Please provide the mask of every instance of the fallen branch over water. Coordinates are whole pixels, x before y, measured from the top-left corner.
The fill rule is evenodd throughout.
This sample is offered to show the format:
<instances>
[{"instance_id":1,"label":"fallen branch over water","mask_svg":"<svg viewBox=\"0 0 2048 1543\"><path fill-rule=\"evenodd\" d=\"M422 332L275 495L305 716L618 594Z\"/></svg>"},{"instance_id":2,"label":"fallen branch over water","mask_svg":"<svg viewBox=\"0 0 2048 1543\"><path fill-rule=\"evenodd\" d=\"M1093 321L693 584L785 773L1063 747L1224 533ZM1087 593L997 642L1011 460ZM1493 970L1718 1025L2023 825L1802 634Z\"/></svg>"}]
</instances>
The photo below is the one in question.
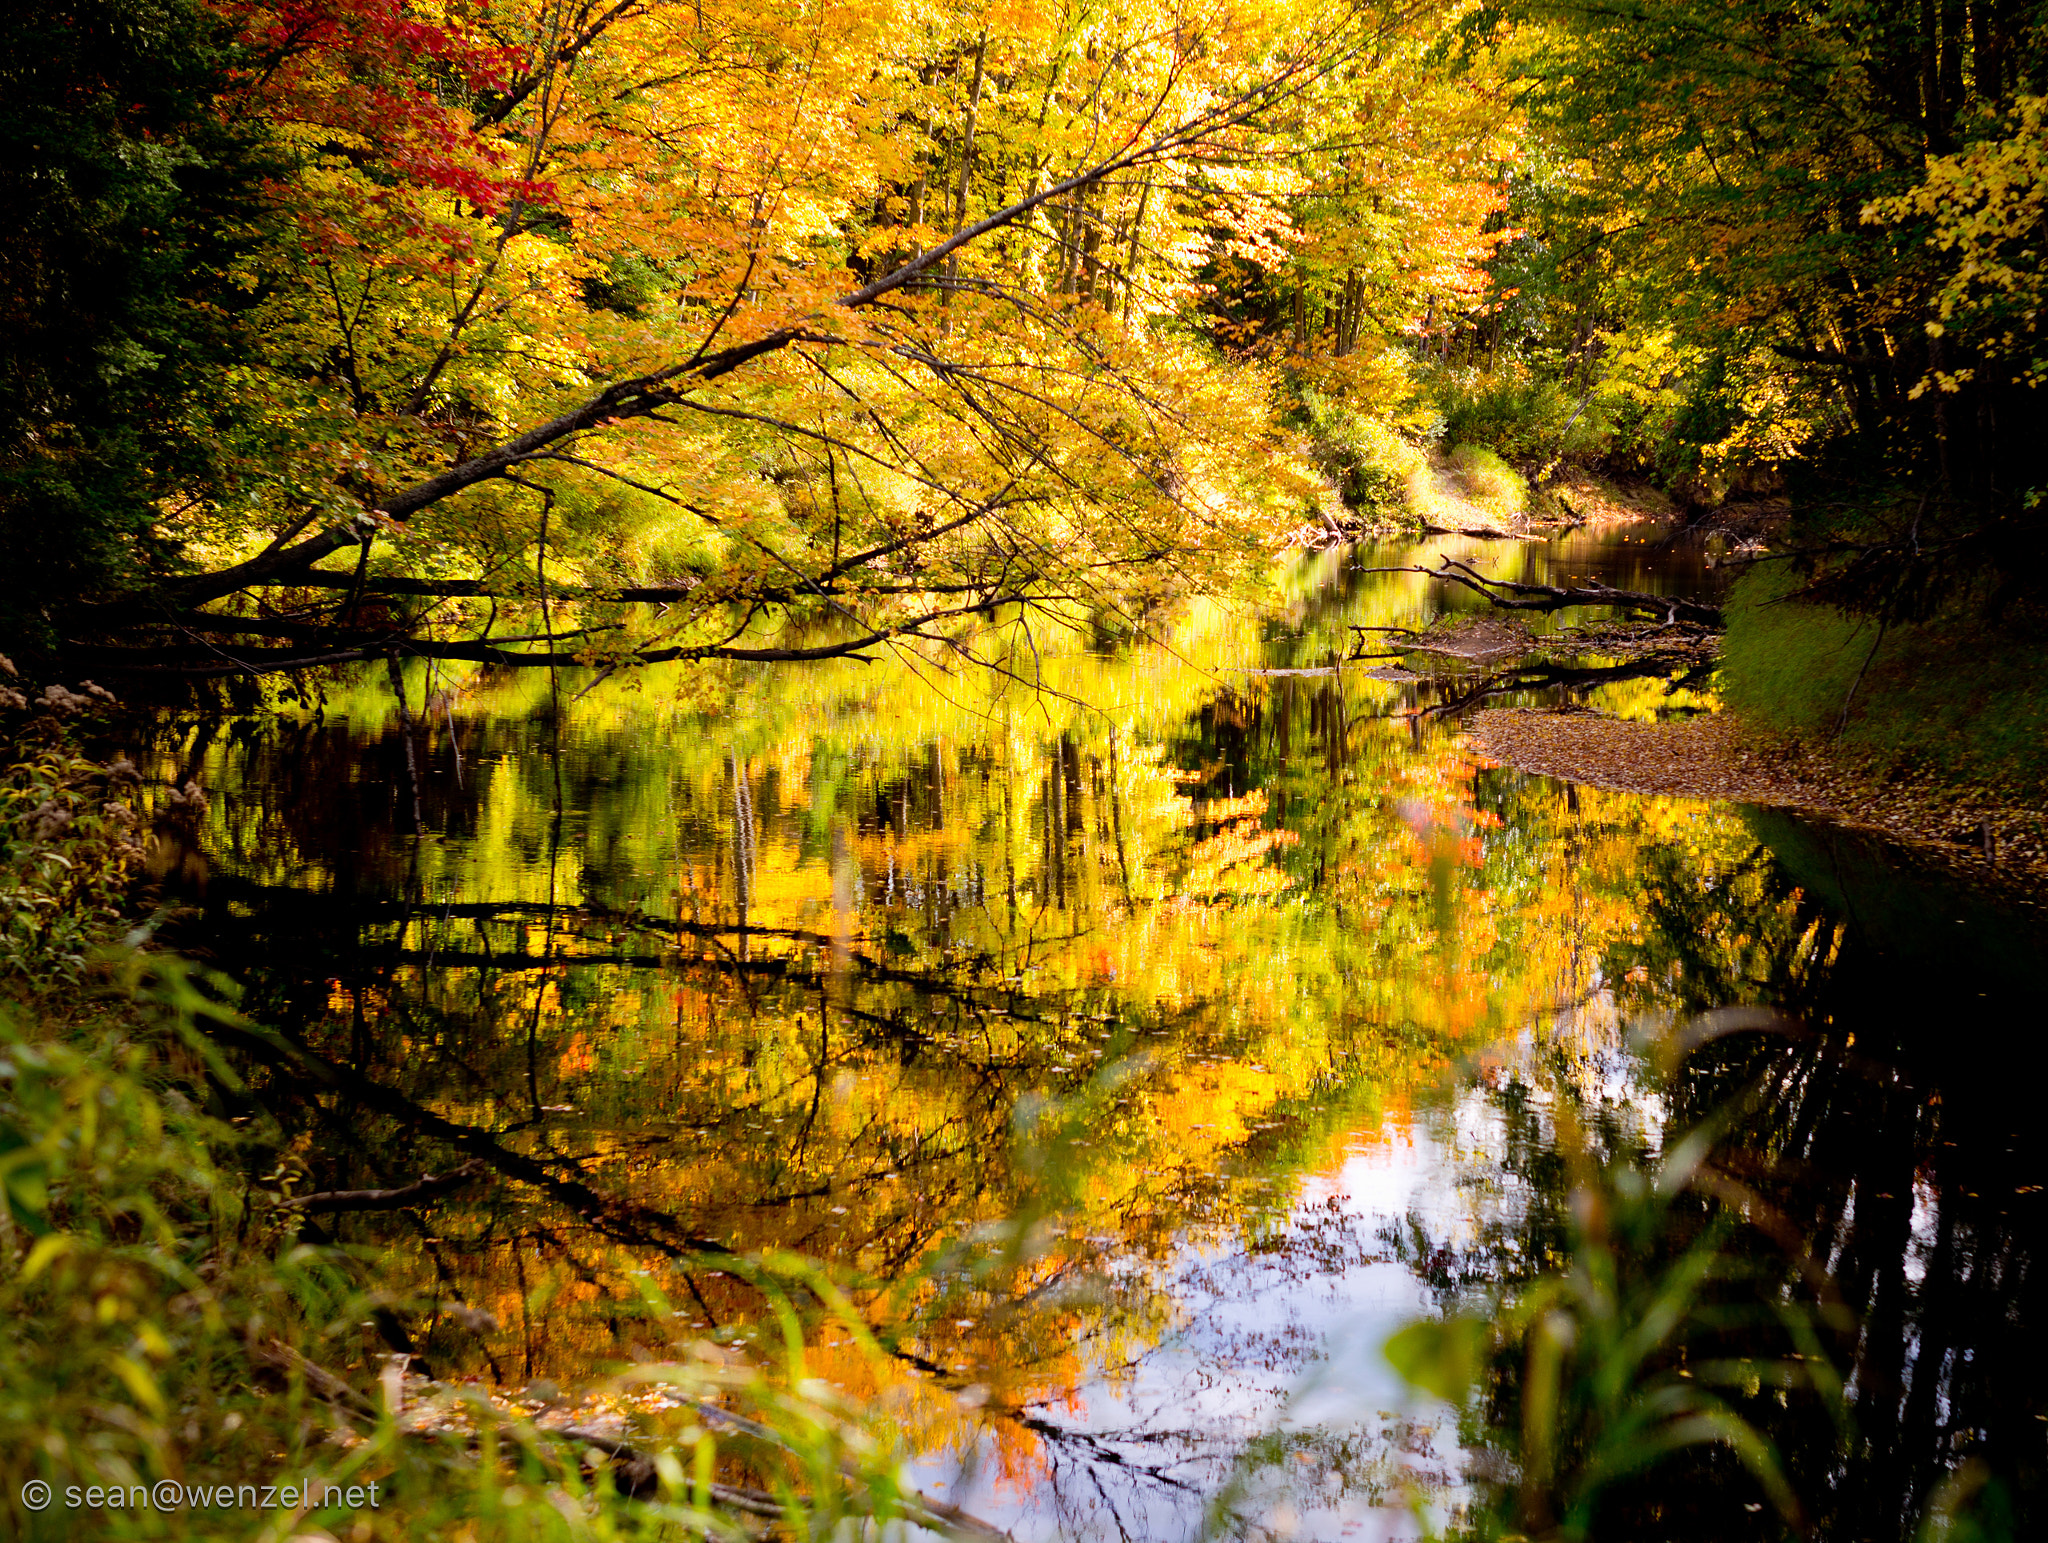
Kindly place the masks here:
<instances>
[{"instance_id":1,"label":"fallen branch over water","mask_svg":"<svg viewBox=\"0 0 2048 1543\"><path fill-rule=\"evenodd\" d=\"M616 1491L627 1499L650 1500L660 1495L661 1481L654 1457L624 1438L591 1427L532 1425L531 1432L547 1440L597 1452L609 1462ZM373 1421L378 1417L377 1404L345 1379L275 1338L252 1351L257 1364L286 1377L297 1376L308 1388L342 1413ZM895 1507L902 1518L923 1529L983 1543L1009 1543L1010 1533L957 1506L908 1494L900 1496ZM786 1519L791 1509L780 1497L763 1490L716 1482L708 1485L708 1499L721 1509L771 1520ZM764 1443L789 1451L788 1442L768 1427L712 1404L696 1402L695 1409L714 1423L723 1424ZM441 1432L415 1429L409 1433L426 1439L439 1439Z\"/></svg>"},{"instance_id":2,"label":"fallen branch over water","mask_svg":"<svg viewBox=\"0 0 2048 1543\"><path fill-rule=\"evenodd\" d=\"M1488 675L1442 701L1416 709L1421 718L1458 717L1482 703L1498 697L1561 688L1580 690L1626 680L1665 677L1665 697L1702 683L1714 670L1714 661L1695 662L1680 675L1676 668L1691 661L1681 657L1654 656L1601 667L1582 667L1545 664L1512 669Z\"/></svg>"},{"instance_id":3,"label":"fallen branch over water","mask_svg":"<svg viewBox=\"0 0 2048 1543\"><path fill-rule=\"evenodd\" d=\"M1613 588L1594 581L1566 587L1489 578L1467 564L1445 556L1435 568L1412 565L1359 569L1363 573L1413 573L1457 583L1486 597L1496 607L1510 610L1552 612L1576 606L1615 607L1660 618L1666 627L1688 622L1718 628L1723 624L1720 608L1692 600Z\"/></svg>"},{"instance_id":4,"label":"fallen branch over water","mask_svg":"<svg viewBox=\"0 0 2048 1543\"><path fill-rule=\"evenodd\" d=\"M286 1200L290 1207L308 1213L352 1212L403 1208L457 1190L488 1171L490 1166L480 1159L472 1159L443 1175L426 1174L412 1184L386 1189L365 1189L315 1192Z\"/></svg>"}]
</instances>

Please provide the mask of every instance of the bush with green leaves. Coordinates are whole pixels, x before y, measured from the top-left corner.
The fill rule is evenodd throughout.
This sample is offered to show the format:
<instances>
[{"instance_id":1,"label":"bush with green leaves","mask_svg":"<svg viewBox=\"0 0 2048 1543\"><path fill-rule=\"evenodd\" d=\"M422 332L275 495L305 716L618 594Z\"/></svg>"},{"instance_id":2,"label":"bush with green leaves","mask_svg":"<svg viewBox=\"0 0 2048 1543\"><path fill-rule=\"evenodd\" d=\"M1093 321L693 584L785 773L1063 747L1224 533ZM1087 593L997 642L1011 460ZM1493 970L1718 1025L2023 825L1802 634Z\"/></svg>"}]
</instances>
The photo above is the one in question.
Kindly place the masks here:
<instances>
[{"instance_id":1,"label":"bush with green leaves","mask_svg":"<svg viewBox=\"0 0 2048 1543\"><path fill-rule=\"evenodd\" d=\"M1542 464L1559 457L1596 453L1606 437L1600 403L1576 399L1558 382L1516 366L1489 370L1437 366L1421 373L1422 392L1442 416L1444 443L1483 446L1512 461Z\"/></svg>"},{"instance_id":2,"label":"bush with green leaves","mask_svg":"<svg viewBox=\"0 0 2048 1543\"><path fill-rule=\"evenodd\" d=\"M78 980L90 951L122 929L122 901L133 870L144 854L135 795L139 783L133 767L123 759L104 766L80 755L46 718L30 728L29 743L15 745L12 765L0 777L0 972L33 983Z\"/></svg>"},{"instance_id":3,"label":"bush with green leaves","mask_svg":"<svg viewBox=\"0 0 2048 1543\"><path fill-rule=\"evenodd\" d=\"M1426 454L1386 422L1312 389L1299 393L1317 463L1337 489L1347 507L1369 523L1410 523L1414 517L1408 506L1408 489L1414 474L1428 462Z\"/></svg>"},{"instance_id":4,"label":"bush with green leaves","mask_svg":"<svg viewBox=\"0 0 2048 1543\"><path fill-rule=\"evenodd\" d=\"M0 269L0 533L10 559L0 579L0 632L33 649L54 645L50 606L91 588L118 590L180 561L174 548L153 533L166 504L217 495L261 445L236 369L238 321L258 299L226 280L230 260L272 221L270 187L286 160L251 116L225 101L242 74L265 66L238 37L230 14L195 0L69 0L0 10L0 204L7 208L6 257Z\"/></svg>"}]
</instances>

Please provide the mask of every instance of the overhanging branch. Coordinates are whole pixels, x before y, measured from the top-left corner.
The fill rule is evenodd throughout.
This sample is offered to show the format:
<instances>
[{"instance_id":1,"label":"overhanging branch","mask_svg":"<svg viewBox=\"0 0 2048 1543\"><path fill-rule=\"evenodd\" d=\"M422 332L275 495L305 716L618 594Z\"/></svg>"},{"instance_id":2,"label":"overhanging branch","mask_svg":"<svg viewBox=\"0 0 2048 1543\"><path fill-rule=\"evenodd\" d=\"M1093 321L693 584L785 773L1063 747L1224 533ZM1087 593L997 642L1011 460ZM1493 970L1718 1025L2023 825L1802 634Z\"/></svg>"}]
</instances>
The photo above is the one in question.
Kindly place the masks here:
<instances>
[{"instance_id":1,"label":"overhanging branch","mask_svg":"<svg viewBox=\"0 0 2048 1543\"><path fill-rule=\"evenodd\" d=\"M382 498L378 510L296 542L277 546L243 563L168 585L169 595L181 606L194 607L306 570L326 556L360 542L381 516L397 524L457 493L508 474L519 463L543 455L572 435L626 419L644 417L680 402L688 391L807 338L807 327L789 327L607 386L583 403L478 455ZM881 277L836 299L834 307L845 311L863 308L902 288L971 243L1018 222L1045 205L1125 171L1196 152L1295 97L1358 50L1338 45L1334 34L1314 39L1255 85L1228 100L1198 111L1178 124L1143 141L1134 133L1121 151L970 224Z\"/></svg>"}]
</instances>

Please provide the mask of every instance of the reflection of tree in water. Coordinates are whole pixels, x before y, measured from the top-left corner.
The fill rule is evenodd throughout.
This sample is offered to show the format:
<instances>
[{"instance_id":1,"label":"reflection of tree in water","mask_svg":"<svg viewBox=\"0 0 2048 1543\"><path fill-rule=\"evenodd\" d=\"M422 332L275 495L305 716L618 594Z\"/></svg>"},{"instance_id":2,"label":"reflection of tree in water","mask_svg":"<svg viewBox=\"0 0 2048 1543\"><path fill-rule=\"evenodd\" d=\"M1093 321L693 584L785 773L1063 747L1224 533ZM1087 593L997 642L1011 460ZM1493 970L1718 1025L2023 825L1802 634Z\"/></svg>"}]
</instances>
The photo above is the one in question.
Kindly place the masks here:
<instances>
[{"instance_id":1,"label":"reflection of tree in water","mask_svg":"<svg viewBox=\"0 0 2048 1543\"><path fill-rule=\"evenodd\" d=\"M350 914L217 880L215 898L265 918L249 945L296 963L290 977L271 970L249 1010L306 1045L308 1054L276 1065L270 1100L315 1131L316 1188L389 1181L442 1164L447 1149L480 1157L571 1213L553 1223L565 1248L579 1235L681 1255L773 1243L851 1260L887 1279L969 1218L993 1219L1027 1208L1026 1182L1008 1172L1013 1111L1024 1091L1060 1087L1084 1097L1097 1062L1120 1052L1129 1035L1102 991L1026 994L985 958L927 965L841 946L833 935L754 926L751 957L741 957L734 926L524 904L358 904ZM529 1233L502 1233L515 1208L486 1214L466 1256L532 1241ZM621 999L663 993L672 1005L666 1028L617 1021ZM524 1034L533 1000L547 1003L543 1036ZM531 949L543 926L554 934L551 954Z\"/></svg>"},{"instance_id":2,"label":"reflection of tree in water","mask_svg":"<svg viewBox=\"0 0 2048 1543\"><path fill-rule=\"evenodd\" d=\"M414 1208L317 1217L307 1236L370 1247L395 1303L418 1311L382 1317L381 1332L442 1376L482 1370L498 1381L574 1376L669 1345L652 1342L634 1275L649 1271L705 1330L749 1331L759 1300L719 1264L724 1251L787 1246L830 1260L858 1283L908 1376L935 1388L993 1387L986 1424L1033 1442L1028 1461L1053 1507L1106 1518L1198 1514L1247 1430L1180 1432L1171 1418L1127 1433L1077 1427L1064 1405L1076 1375L1132 1375L1173 1325L1159 1280L1133 1262L1206 1230L1238 1228L1274 1186L1272 1142L1242 1159L1197 1165L1125 1116L1155 1086L1142 1047L1200 1035L1184 1014L1138 1013L1101 987L1024 990L1015 961L974 954L934 959L825 932L755 926L743 958L732 925L521 903L418 903L259 891L224 876L209 891L216 952L273 960L247 1007L297 1048L268 1054L264 1101L299 1138L304 1190L396 1186L469 1158L488 1165L488 1179ZM1051 1212L1076 1230L1003 1272L1001 1239L957 1252L907 1300L888 1296L976 1228ZM668 996L667 1034L630 1021L607 1043L589 1032L628 993ZM1025 1148L1015 1144L1020 1107L1055 1100ZM536 993L552 997L538 1040L525 1033ZM861 1368L825 1349L822 1364L855 1380ZM501 1332L478 1334L469 1307L493 1313ZM1127 1267L1102 1275L1098 1237ZM1327 1246L1301 1268L1331 1267Z\"/></svg>"},{"instance_id":3,"label":"reflection of tree in water","mask_svg":"<svg viewBox=\"0 0 2048 1543\"><path fill-rule=\"evenodd\" d=\"M1493 1124L1487 1160L1469 1180L1490 1195L1468 1242L1439 1239L1415 1216L1385 1239L1447 1303L1468 1300L1475 1288L1523 1286L1567 1257L1571 1166L1557 1148L1555 1114L1567 1102L1581 1120L1585 1147L1601 1166L1638 1160L1667 1136L1732 1114L1713 1172L1754 1195L1731 1253L1778 1284L1785 1300L1822 1301L1837 1292L1854 1323L1828 1346L1847 1379L1855 1438L1844 1448L1818 1399L1754 1390L1741 1409L1777 1446L1819 1536L1828 1539L1914 1538L1947 1479L1960 1470L1987 1474L2019 1506L2015 1537L2040 1524L2048 1348L2032 1325L2046 1302L2038 1261L2045 1219L2039 1146L2026 1135L2036 1125L2038 1047L2000 1036L2001 1015L2025 1008L2027 985L1946 951L1956 968L1928 968L1947 940L1933 928L1983 924L1981 907L1960 923L1951 914L1968 904L1937 886L1868 865L1847 869L1846 837L1768 826L1780 849L1814 873L1817 858L1838 885L1825 905L1770 846L1760 845L1704 884L1695 866L1669 848L1645 851L1641 933L1610 944L1602 961L1624 1004L1643 1022L1726 1004L1765 1002L1782 1011L1760 1028L1706 1042L1664 1085L1662 1108L1645 1109L1590 1072L1559 1038L1510 1075L1482 1079L1445 1112L1468 1129L1482 1111ZM1614 1498L1600 1532L1735 1540L1779 1535L1753 1484L1726 1450L1705 1448L1677 1459ZM1504 1430L1519 1422L1518 1368L1505 1367L1487 1413ZM1658 1257L1675 1259L1707 1221L1711 1208L1703 1198ZM1734 1354L1771 1354L1761 1336L1728 1334L1722 1342ZM1802 1253L1833 1282L1817 1300L1797 1265ZM1922 946L1882 927L1882 915L1911 915ZM1963 992L1979 990L1980 1009L1957 1009Z\"/></svg>"},{"instance_id":4,"label":"reflection of tree in water","mask_svg":"<svg viewBox=\"0 0 2048 1543\"><path fill-rule=\"evenodd\" d=\"M1796 885L1733 815L1479 770L1402 692L1346 675L1252 679L1142 732L1076 720L947 741L889 721L814 730L802 713L765 743L605 719L577 726L557 764L548 718L415 719L410 759L392 731L294 725L182 750L177 773L211 756L205 912L186 932L250 986L249 1013L300 1046L266 1073L305 1190L394 1188L476 1157L495 1175L419 1208L316 1216L312 1224L370 1252L404 1313L389 1322L444 1373L576 1376L641 1353L663 1354L634 1282L646 1270L700 1327L744 1336L755 1301L717 1251L791 1246L834 1262L897 1334L898 1368L929 1395L905 1428L927 1445L959 1438L959 1411L935 1389L989 1387L988 1441L1058 1505L1091 1495L1126 1521L1168 1504L1248 1431L1190 1430L1169 1411L1105 1434L1063 1403L1087 1379L1136 1378L1173 1346L1181 1287L1167 1266L1185 1240L1279 1250L1297 1272L1340 1279L1356 1259L1320 1246L1289 1209L1301 1173L1328 1169L1337 1138L1438 1077L1444 1064L1534 1022L1582 1020L1597 1041L1618 1006L1646 1023L1729 1002L1774 1002L1858 1036L1856 1052L1895 1060L1910 1012L1842 994L1881 973L1836 919L1871 909L1801 869ZM1853 1303L1893 1304L1900 1410L1925 1454L1955 1432L1908 1403L1932 1277L1912 1276L1877 1196L1934 1195L1903 1214L1960 1271L1963 1313L1993 1297L1969 1272L2024 1264L1987 1254L1927 1165L1958 1160L1924 1078L1857 1128L1855 1089L1834 1087L1814 1045L1725 1043L1697 1056L1672 1107L1706 1108L1760 1069L1779 1079L1733 1151L1795 1221L1867 1276L1843 1281ZM1541 1086L1617 1087L1619 1056L1560 1043L1553 1063L1493 1066L1483 1229L1462 1241L1411 1230L1385 1242L1442 1293L1527 1277L1566 1243L1565 1180ZM1623 1100L1590 1098L1586 1124L1600 1152L1627 1153L1658 1128ZM1807 1489L1847 1483L1795 1409L1777 1417ZM859 1395L878 1391L872 1372L821 1344L819 1365ZM1060 1216L1020 1265L1005 1219ZM410 838L408 764L419 766L427 839ZM1246 1341L1220 1353L1257 1368L1284 1348ZM459 1303L488 1309L502 1327L479 1338ZM1943 1379L1979 1375L1952 1353ZM1856 1347L1884 1380L1876 1341Z\"/></svg>"},{"instance_id":5,"label":"reflection of tree in water","mask_svg":"<svg viewBox=\"0 0 2048 1543\"><path fill-rule=\"evenodd\" d=\"M1155 1263L1195 1236L1249 1235L1288 1206L1292 1174L1325 1158L1330 1131L1357 1119L1345 1088L1434 1063L1419 1025L1383 1022L1372 994L1344 991L1385 949L1326 916L1308 941L1356 958L1303 971L1289 994L1238 964L1292 944L1264 912L1237 908L1227 887L1265 879L1261 848L1230 857L1229 836L1261 823L1252 805L1222 814L1231 778L1187 787L1108 733L877 757L840 742L812 744L803 760L593 729L570 743L559 817L546 728L493 719L463 725L461 779L447 739L414 747L430 841L411 840L396 736L294 726L243 743L210 832L215 872L190 935L251 986L247 1010L300 1048L271 1058L264 1093L292 1134L301 1190L387 1189L479 1159L493 1176L416 1207L317 1216L307 1233L370 1249L401 1313L382 1327L442 1375L573 1376L652 1350L634 1273L647 1270L699 1325L745 1334L757 1300L720 1265L719 1248L796 1247L862 1279L876 1318L903 1325L895 1344L904 1371L929 1386L991 1385L992 1407L1062 1504L1105 1489L1142 1510L1159 1493L1182 1509L1192 1473L1217 1478L1248 1427L1180 1443L1172 1417L1118 1439L1080 1428L1062 1404L1079 1377L1134 1377L1172 1329L1175 1310ZM1049 1212L1066 1224L1006 1277L1000 1238L946 1255L982 1227ZM822 1364L862 1393L864 1369L821 1345ZM1187 903L1183 876L1194 865L1223 893ZM1017 1143L1019 1113L1041 1100L1051 1111ZM1330 709L1338 739L1363 719Z\"/></svg>"}]
</instances>

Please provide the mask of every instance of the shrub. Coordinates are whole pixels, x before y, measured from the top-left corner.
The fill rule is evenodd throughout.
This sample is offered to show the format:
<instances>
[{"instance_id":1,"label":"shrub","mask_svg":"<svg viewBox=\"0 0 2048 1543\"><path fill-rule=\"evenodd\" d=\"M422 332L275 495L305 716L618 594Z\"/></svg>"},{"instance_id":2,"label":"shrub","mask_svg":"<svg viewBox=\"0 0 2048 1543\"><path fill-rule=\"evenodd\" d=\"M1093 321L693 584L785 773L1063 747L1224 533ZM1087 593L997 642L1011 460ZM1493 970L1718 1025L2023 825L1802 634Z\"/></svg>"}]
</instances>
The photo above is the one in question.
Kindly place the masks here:
<instances>
[{"instance_id":1,"label":"shrub","mask_svg":"<svg viewBox=\"0 0 2048 1543\"><path fill-rule=\"evenodd\" d=\"M1389 522L1408 519L1407 490L1412 475L1427 464L1425 453L1384 422L1310 389L1303 389L1301 397L1318 464L1336 487L1346 506L1369 521Z\"/></svg>"},{"instance_id":2,"label":"shrub","mask_svg":"<svg viewBox=\"0 0 2048 1543\"><path fill-rule=\"evenodd\" d=\"M1491 371L1437 368L1424 376L1424 390L1443 417L1443 437L1448 443L1480 445L1508 458L1542 463L1557 455L1586 453L1599 449L1603 436L1602 421L1593 403L1582 407L1558 383L1508 368Z\"/></svg>"},{"instance_id":3,"label":"shrub","mask_svg":"<svg viewBox=\"0 0 2048 1543\"><path fill-rule=\"evenodd\" d=\"M1496 454L1478 445L1461 444L1452 453L1451 462L1465 497L1480 508L1502 520L1511 520L1522 512L1528 497L1527 481Z\"/></svg>"},{"instance_id":4,"label":"shrub","mask_svg":"<svg viewBox=\"0 0 2048 1543\"><path fill-rule=\"evenodd\" d=\"M64 742L15 751L21 758L0 777L0 972L39 985L77 979L89 953L120 930L120 902L131 871L143 854L133 796L138 778L125 760L104 767L80 756Z\"/></svg>"}]
</instances>

